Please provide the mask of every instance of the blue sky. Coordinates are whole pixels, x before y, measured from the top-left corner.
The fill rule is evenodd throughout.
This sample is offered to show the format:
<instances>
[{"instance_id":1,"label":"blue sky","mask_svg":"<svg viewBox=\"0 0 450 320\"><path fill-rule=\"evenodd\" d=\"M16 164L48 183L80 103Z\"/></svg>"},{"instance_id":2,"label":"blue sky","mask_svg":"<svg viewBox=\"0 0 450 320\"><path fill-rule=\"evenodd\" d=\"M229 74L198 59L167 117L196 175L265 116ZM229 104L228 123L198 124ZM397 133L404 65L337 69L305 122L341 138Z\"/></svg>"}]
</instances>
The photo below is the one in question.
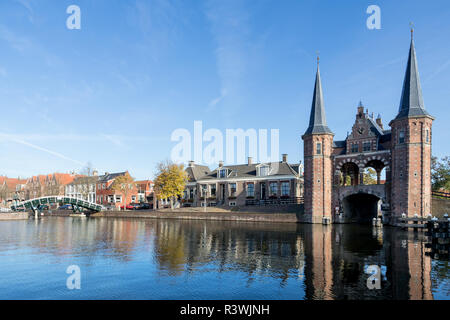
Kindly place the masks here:
<instances>
[{"instance_id":1,"label":"blue sky","mask_svg":"<svg viewBox=\"0 0 450 320\"><path fill-rule=\"evenodd\" d=\"M359 99L375 115L380 113L386 125L397 114L410 40L409 23L414 22L416 47L426 108L435 118L433 136L433 153L441 157L449 154L448 136L450 79L450 5L447 0L423 1L363 1L175 0L171 1L157 0L2 0L0 4L0 102L1 117L0 136L0 173L11 177L79 170L89 161L102 172L128 170L136 179L152 178L156 163L168 158L175 143L170 141L171 132L180 127L192 131L194 120L202 120L204 129L217 128L224 133L227 128L280 129L280 153L288 153L290 163L302 160L302 135L308 124L316 66L316 52L320 51L322 80L328 124L338 139L343 139L353 123ZM81 8L81 30L68 30L66 8L73 3ZM373 3L381 8L381 30L368 30L366 8Z\"/></svg>"}]
</instances>

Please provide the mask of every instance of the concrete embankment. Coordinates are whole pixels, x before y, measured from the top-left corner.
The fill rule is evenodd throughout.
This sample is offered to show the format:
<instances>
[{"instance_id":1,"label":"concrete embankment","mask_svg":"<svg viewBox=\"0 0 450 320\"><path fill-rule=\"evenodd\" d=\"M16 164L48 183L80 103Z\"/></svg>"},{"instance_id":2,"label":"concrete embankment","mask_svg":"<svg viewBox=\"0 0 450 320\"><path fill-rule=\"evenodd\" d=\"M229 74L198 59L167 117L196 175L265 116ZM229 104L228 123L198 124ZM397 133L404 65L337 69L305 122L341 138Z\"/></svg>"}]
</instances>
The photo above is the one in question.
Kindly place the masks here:
<instances>
[{"instance_id":1,"label":"concrete embankment","mask_svg":"<svg viewBox=\"0 0 450 320\"><path fill-rule=\"evenodd\" d=\"M0 213L0 221L21 220L26 220L30 217L29 216L27 212L19 212L17 213Z\"/></svg>"},{"instance_id":2,"label":"concrete embankment","mask_svg":"<svg viewBox=\"0 0 450 320\"><path fill-rule=\"evenodd\" d=\"M139 218L162 219L173 219L196 220L227 221L236 221L259 222L294 223L298 222L297 214L293 213L262 213L240 212L233 212L229 211L225 212L215 211L202 212L194 211L106 211L91 215L91 217L131 218Z\"/></svg>"}]
</instances>

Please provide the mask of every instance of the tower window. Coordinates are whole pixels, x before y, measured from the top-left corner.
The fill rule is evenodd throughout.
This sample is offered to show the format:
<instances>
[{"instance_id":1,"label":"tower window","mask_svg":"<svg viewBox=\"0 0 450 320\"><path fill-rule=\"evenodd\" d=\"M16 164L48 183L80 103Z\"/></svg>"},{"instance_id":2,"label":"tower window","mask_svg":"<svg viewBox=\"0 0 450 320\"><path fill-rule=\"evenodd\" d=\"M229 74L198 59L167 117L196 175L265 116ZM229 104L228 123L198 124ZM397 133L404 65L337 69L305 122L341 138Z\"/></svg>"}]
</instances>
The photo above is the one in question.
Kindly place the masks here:
<instances>
[{"instance_id":1,"label":"tower window","mask_svg":"<svg viewBox=\"0 0 450 320\"><path fill-rule=\"evenodd\" d=\"M427 128L426 133L426 141L428 144L429 140L429 131Z\"/></svg>"},{"instance_id":2,"label":"tower window","mask_svg":"<svg viewBox=\"0 0 450 320\"><path fill-rule=\"evenodd\" d=\"M405 133L404 131L400 131L399 134L399 143L404 143L405 141Z\"/></svg>"},{"instance_id":3,"label":"tower window","mask_svg":"<svg viewBox=\"0 0 450 320\"><path fill-rule=\"evenodd\" d=\"M318 154L322 154L322 145L319 141L316 145L316 153Z\"/></svg>"}]
</instances>

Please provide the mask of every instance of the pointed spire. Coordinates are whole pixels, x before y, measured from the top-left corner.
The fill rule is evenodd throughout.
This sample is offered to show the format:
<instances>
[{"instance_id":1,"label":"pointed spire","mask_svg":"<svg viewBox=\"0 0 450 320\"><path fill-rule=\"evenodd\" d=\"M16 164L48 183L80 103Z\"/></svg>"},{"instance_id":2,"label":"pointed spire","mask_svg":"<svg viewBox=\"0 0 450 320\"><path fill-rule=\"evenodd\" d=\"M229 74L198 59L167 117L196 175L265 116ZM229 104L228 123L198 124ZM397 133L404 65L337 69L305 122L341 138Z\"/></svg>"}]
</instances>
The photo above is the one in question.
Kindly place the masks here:
<instances>
[{"instance_id":1,"label":"pointed spire","mask_svg":"<svg viewBox=\"0 0 450 320\"><path fill-rule=\"evenodd\" d=\"M399 112L396 118L397 119L405 117L429 115L424 106L424 105L417 62L413 36L413 30L411 27L411 42L408 61L404 80Z\"/></svg>"},{"instance_id":2,"label":"pointed spire","mask_svg":"<svg viewBox=\"0 0 450 320\"><path fill-rule=\"evenodd\" d=\"M305 133L305 135L310 134L318 134L327 133L332 134L332 131L327 127L322 88L320 75L319 62L319 57L317 57L317 71L314 90L312 105L311 109L310 120L308 128Z\"/></svg>"}]
</instances>

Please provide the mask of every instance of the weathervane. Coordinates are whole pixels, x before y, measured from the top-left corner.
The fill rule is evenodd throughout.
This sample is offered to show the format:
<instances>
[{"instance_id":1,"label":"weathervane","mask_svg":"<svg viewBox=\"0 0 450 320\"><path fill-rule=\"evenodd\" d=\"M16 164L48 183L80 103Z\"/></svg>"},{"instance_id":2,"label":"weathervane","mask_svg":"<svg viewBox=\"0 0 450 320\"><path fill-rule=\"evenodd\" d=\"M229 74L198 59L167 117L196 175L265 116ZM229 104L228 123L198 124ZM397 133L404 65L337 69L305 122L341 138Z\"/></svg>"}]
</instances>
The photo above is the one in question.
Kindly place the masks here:
<instances>
[{"instance_id":1,"label":"weathervane","mask_svg":"<svg viewBox=\"0 0 450 320\"><path fill-rule=\"evenodd\" d=\"M410 22L410 24L411 30L410 28L411 34L411 39L413 39L414 29L414 23L412 22Z\"/></svg>"}]
</instances>

